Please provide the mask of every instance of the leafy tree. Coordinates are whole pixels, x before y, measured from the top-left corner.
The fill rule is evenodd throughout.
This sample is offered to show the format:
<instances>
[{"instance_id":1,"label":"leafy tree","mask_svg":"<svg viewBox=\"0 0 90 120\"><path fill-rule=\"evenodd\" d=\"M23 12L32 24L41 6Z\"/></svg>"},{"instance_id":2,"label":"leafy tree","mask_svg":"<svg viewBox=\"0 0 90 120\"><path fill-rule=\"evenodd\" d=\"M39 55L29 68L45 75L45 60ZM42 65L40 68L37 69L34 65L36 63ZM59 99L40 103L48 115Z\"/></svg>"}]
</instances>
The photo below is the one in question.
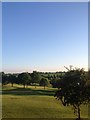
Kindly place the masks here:
<instances>
[{"instance_id":1,"label":"leafy tree","mask_svg":"<svg viewBox=\"0 0 90 120\"><path fill-rule=\"evenodd\" d=\"M46 85L47 87L49 83L48 79L44 78L43 77L40 81L39 85L42 86L44 86L44 90Z\"/></svg>"},{"instance_id":2,"label":"leafy tree","mask_svg":"<svg viewBox=\"0 0 90 120\"><path fill-rule=\"evenodd\" d=\"M87 84L90 85L90 70L88 70L87 74L86 72L87 80Z\"/></svg>"},{"instance_id":3,"label":"leafy tree","mask_svg":"<svg viewBox=\"0 0 90 120\"><path fill-rule=\"evenodd\" d=\"M33 71L33 73L31 75L32 79L32 83L35 83L35 89L36 87L36 83L39 83L41 79L41 76L39 72L35 71Z\"/></svg>"},{"instance_id":4,"label":"leafy tree","mask_svg":"<svg viewBox=\"0 0 90 120\"><path fill-rule=\"evenodd\" d=\"M25 89L26 84L27 85L31 82L31 78L29 74L30 73L25 72L18 75L18 77L19 83L23 84L23 85Z\"/></svg>"},{"instance_id":5,"label":"leafy tree","mask_svg":"<svg viewBox=\"0 0 90 120\"><path fill-rule=\"evenodd\" d=\"M9 82L8 75L3 72L1 73L2 79L2 86L8 84Z\"/></svg>"},{"instance_id":6,"label":"leafy tree","mask_svg":"<svg viewBox=\"0 0 90 120\"><path fill-rule=\"evenodd\" d=\"M74 109L74 113L78 116L78 120L80 120L81 103L82 105L83 103L86 104L90 101L90 93L87 91L90 90L90 88L87 83L87 80L85 75L85 71L82 69L69 69L71 70L67 70L69 71L64 74L66 75L64 75L59 83L59 89L60 90L56 91L55 96L58 100L62 100L61 101L64 106L72 105Z\"/></svg>"},{"instance_id":7,"label":"leafy tree","mask_svg":"<svg viewBox=\"0 0 90 120\"><path fill-rule=\"evenodd\" d=\"M13 84L17 82L16 81L17 78L14 74L10 74L8 78L10 83L11 83L11 84L13 88Z\"/></svg>"},{"instance_id":8,"label":"leafy tree","mask_svg":"<svg viewBox=\"0 0 90 120\"><path fill-rule=\"evenodd\" d=\"M59 88L59 86L60 78L54 78L49 82L51 83L53 88Z\"/></svg>"},{"instance_id":9,"label":"leafy tree","mask_svg":"<svg viewBox=\"0 0 90 120\"><path fill-rule=\"evenodd\" d=\"M28 85L26 86L31 85L32 81L32 78L30 73L28 73L28 79L26 85Z\"/></svg>"}]
</instances>

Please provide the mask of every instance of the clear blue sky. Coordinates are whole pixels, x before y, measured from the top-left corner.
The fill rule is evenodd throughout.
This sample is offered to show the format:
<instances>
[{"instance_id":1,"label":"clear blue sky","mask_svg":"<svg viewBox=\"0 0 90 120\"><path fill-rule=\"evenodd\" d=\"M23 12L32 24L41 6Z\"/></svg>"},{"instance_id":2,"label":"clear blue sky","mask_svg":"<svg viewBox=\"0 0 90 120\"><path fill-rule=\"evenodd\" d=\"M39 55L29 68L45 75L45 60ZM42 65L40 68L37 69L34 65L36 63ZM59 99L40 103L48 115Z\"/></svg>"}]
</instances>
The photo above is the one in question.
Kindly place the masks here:
<instances>
[{"instance_id":1,"label":"clear blue sky","mask_svg":"<svg viewBox=\"0 0 90 120\"><path fill-rule=\"evenodd\" d=\"M3 3L3 32L3 47L3 71L8 72L17 72L28 71L32 72L33 70L42 71L59 71L64 70L64 66L67 66L72 65L76 67L87 68L88 64L88 3L68 3L70 2L64 3L54 3L56 2L51 3L47 2L48 3L29 3L31 2L26 3L21 2L21 3L17 2L15 3Z\"/></svg>"},{"instance_id":2,"label":"clear blue sky","mask_svg":"<svg viewBox=\"0 0 90 120\"><path fill-rule=\"evenodd\" d=\"M0 1L0 72L2 69L2 3Z\"/></svg>"}]
</instances>

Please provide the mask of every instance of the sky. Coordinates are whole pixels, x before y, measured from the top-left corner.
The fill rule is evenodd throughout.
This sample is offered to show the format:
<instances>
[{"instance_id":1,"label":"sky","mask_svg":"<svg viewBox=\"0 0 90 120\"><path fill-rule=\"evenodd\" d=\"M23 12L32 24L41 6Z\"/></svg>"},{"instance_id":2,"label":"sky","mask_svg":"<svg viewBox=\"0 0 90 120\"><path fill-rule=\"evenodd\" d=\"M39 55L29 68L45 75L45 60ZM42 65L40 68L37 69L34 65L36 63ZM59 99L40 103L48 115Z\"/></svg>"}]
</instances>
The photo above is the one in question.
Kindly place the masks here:
<instances>
[{"instance_id":1,"label":"sky","mask_svg":"<svg viewBox=\"0 0 90 120\"><path fill-rule=\"evenodd\" d=\"M69 2L17 2L4 2L2 6L2 18L3 22L2 27L2 62L3 60L2 66L2 70L5 72L25 72L23 71L32 72L33 70L49 72L48 71L52 72L57 71L61 71L65 70L64 66L74 65L72 66L77 67L78 67L87 69L88 65L88 3L82 2L83 3L75 2L77 3Z\"/></svg>"},{"instance_id":2,"label":"sky","mask_svg":"<svg viewBox=\"0 0 90 120\"><path fill-rule=\"evenodd\" d=\"M4 2L89 2L89 0L1 0Z\"/></svg>"},{"instance_id":3,"label":"sky","mask_svg":"<svg viewBox=\"0 0 90 120\"><path fill-rule=\"evenodd\" d=\"M0 72L2 68L2 3L0 1Z\"/></svg>"}]
</instances>

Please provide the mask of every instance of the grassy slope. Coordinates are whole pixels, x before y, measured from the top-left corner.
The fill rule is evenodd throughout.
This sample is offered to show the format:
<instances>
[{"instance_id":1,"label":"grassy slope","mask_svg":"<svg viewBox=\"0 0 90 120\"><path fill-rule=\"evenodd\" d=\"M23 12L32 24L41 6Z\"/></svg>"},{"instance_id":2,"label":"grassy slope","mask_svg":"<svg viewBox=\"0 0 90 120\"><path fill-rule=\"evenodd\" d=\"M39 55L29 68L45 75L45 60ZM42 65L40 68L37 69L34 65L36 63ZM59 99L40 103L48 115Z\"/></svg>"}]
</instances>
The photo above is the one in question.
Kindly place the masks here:
<instances>
[{"instance_id":1,"label":"grassy slope","mask_svg":"<svg viewBox=\"0 0 90 120\"><path fill-rule=\"evenodd\" d=\"M14 93L10 92L4 93L2 97L3 102L2 106L3 114L3 118L71 118L76 117L73 115L73 111L71 107L65 107L57 100L53 97L55 89L50 88L46 88L46 90L43 89L43 87L37 87L36 90L33 86L26 89L24 93L24 88L20 88L22 86L19 86L19 88L18 89L16 85L14 88L14 91L19 91ZM88 111L86 106L83 105L82 108L82 117L88 117L87 112ZM13 89L13 88L9 86L2 88L5 90L12 91ZM23 92L21 92L22 90Z\"/></svg>"}]
</instances>

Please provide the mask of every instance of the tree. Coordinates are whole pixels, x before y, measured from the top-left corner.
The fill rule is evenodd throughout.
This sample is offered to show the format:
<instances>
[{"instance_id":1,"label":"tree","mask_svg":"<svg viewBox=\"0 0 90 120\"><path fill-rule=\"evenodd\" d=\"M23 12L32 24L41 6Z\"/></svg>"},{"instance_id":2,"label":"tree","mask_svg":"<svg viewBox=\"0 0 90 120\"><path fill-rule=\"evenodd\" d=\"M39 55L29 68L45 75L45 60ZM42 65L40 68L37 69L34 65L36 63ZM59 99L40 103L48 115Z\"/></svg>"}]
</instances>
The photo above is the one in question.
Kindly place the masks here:
<instances>
[{"instance_id":1,"label":"tree","mask_svg":"<svg viewBox=\"0 0 90 120\"><path fill-rule=\"evenodd\" d=\"M43 77L40 81L39 85L42 86L44 86L44 90L46 85L47 87L49 83L48 79L44 78Z\"/></svg>"},{"instance_id":2,"label":"tree","mask_svg":"<svg viewBox=\"0 0 90 120\"><path fill-rule=\"evenodd\" d=\"M32 79L32 83L35 83L35 89L36 87L36 83L39 83L41 78L41 76L39 72L35 71L33 71L33 73L31 75Z\"/></svg>"},{"instance_id":3,"label":"tree","mask_svg":"<svg viewBox=\"0 0 90 120\"><path fill-rule=\"evenodd\" d=\"M16 83L16 79L17 79L15 75L14 74L10 74L8 78L10 83L11 83L11 84L13 88L13 84Z\"/></svg>"},{"instance_id":4,"label":"tree","mask_svg":"<svg viewBox=\"0 0 90 120\"><path fill-rule=\"evenodd\" d=\"M25 86L29 84L31 80L31 78L29 74L30 73L25 72L18 75L18 77L19 83L23 84L23 85L25 89Z\"/></svg>"},{"instance_id":5,"label":"tree","mask_svg":"<svg viewBox=\"0 0 90 120\"><path fill-rule=\"evenodd\" d=\"M67 71L63 77L62 78L60 83L59 81L59 89L60 90L56 91L55 96L58 100L62 100L61 101L64 106L72 105L74 109L74 113L78 116L78 120L80 120L81 116L80 118L81 104L85 103L83 104L87 104L90 100L90 93L87 91L90 90L90 87L88 86L86 77L85 72L83 69L76 69L70 70L72 69L68 70L68 73Z\"/></svg>"},{"instance_id":6,"label":"tree","mask_svg":"<svg viewBox=\"0 0 90 120\"><path fill-rule=\"evenodd\" d=\"M1 74L2 78L2 82L1 80L2 83L2 86L8 84L9 82L8 75L3 72Z\"/></svg>"},{"instance_id":7,"label":"tree","mask_svg":"<svg viewBox=\"0 0 90 120\"><path fill-rule=\"evenodd\" d=\"M87 80L87 84L90 85L90 70L88 70L87 74L86 72Z\"/></svg>"},{"instance_id":8,"label":"tree","mask_svg":"<svg viewBox=\"0 0 90 120\"><path fill-rule=\"evenodd\" d=\"M59 78L54 78L49 82L51 83L53 88L59 88L59 83L61 79Z\"/></svg>"}]
</instances>

